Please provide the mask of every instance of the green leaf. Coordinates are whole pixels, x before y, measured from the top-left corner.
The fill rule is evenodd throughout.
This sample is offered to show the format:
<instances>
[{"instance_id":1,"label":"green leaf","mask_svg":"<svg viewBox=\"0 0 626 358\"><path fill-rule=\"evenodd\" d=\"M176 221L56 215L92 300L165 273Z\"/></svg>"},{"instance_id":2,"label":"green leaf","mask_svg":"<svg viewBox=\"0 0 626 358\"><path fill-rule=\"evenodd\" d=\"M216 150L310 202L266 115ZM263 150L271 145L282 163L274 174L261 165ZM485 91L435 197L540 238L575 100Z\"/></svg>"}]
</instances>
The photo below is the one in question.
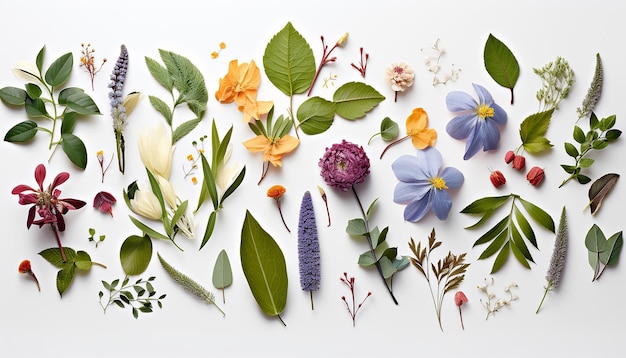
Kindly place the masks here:
<instances>
[{"instance_id":1,"label":"green leaf","mask_svg":"<svg viewBox=\"0 0 626 358\"><path fill-rule=\"evenodd\" d=\"M526 257L522 251L519 246L518 247L514 241L513 243L509 245L514 256L525 268L529 269L531 268Z\"/></svg>"},{"instance_id":2,"label":"green leaf","mask_svg":"<svg viewBox=\"0 0 626 358\"><path fill-rule=\"evenodd\" d=\"M579 162L579 166L582 168L587 168L591 166L595 161L594 159L590 158L581 158Z\"/></svg>"},{"instance_id":3,"label":"green leaf","mask_svg":"<svg viewBox=\"0 0 626 358\"><path fill-rule=\"evenodd\" d=\"M348 224L346 228L346 231L349 235L354 236L363 236L367 234L368 232L366 228L365 222L364 220L360 218L355 218L357 219L352 219L348 221Z\"/></svg>"},{"instance_id":4,"label":"green leaf","mask_svg":"<svg viewBox=\"0 0 626 358\"><path fill-rule=\"evenodd\" d=\"M208 192L213 204L214 210L217 210L219 202L216 183L212 173L212 170L206 158L203 153L200 153L201 160L203 173L203 186Z\"/></svg>"},{"instance_id":5,"label":"green leaf","mask_svg":"<svg viewBox=\"0 0 626 358\"><path fill-rule=\"evenodd\" d=\"M152 238L156 239L169 240L169 237L158 232L148 226L137 219L129 215L129 219L130 218L132 223L145 234L146 234Z\"/></svg>"},{"instance_id":6,"label":"green leaf","mask_svg":"<svg viewBox=\"0 0 626 358\"><path fill-rule=\"evenodd\" d=\"M85 146L81 139L75 135L70 133L65 133L61 135L62 139L61 143L63 151L64 151L69 159L77 166L82 169L85 169L87 165L87 154Z\"/></svg>"},{"instance_id":7,"label":"green leaf","mask_svg":"<svg viewBox=\"0 0 626 358\"><path fill-rule=\"evenodd\" d=\"M79 270L86 271L90 270L93 265L93 263L90 256L87 252L83 251L78 251L75 258L74 259L74 263L77 269Z\"/></svg>"},{"instance_id":8,"label":"green leaf","mask_svg":"<svg viewBox=\"0 0 626 358\"><path fill-rule=\"evenodd\" d=\"M583 143L585 140L585 136L584 132L579 126L575 125L574 127L573 136L574 140L578 143Z\"/></svg>"},{"instance_id":9,"label":"green leaf","mask_svg":"<svg viewBox=\"0 0 626 358\"><path fill-rule=\"evenodd\" d=\"M397 268L396 267L388 256L383 256L379 261L382 274L385 279L389 279L390 278L397 272Z\"/></svg>"},{"instance_id":10,"label":"green leaf","mask_svg":"<svg viewBox=\"0 0 626 358\"><path fill-rule=\"evenodd\" d=\"M265 314L272 316L278 316L284 309L287 301L288 279L285 260L283 253L278 245L274 240L259 224L247 209L242 229L241 238L240 253L242 268L249 286L256 301Z\"/></svg>"},{"instance_id":11,"label":"green leaf","mask_svg":"<svg viewBox=\"0 0 626 358\"><path fill-rule=\"evenodd\" d=\"M27 83L25 86L27 93L30 98L38 98L41 96L42 92L41 88L37 85L33 83Z\"/></svg>"},{"instance_id":12,"label":"green leaf","mask_svg":"<svg viewBox=\"0 0 626 358\"><path fill-rule=\"evenodd\" d=\"M366 212L366 217L370 218L371 212L372 214L376 203L378 202L378 198L377 198L372 201L372 202L368 207L367 211Z\"/></svg>"},{"instance_id":13,"label":"green leaf","mask_svg":"<svg viewBox=\"0 0 626 358\"><path fill-rule=\"evenodd\" d=\"M219 289L222 289L231 285L233 280L231 264L227 254L225 250L221 250L217 257L213 272L212 278L212 282L215 287Z\"/></svg>"},{"instance_id":14,"label":"green leaf","mask_svg":"<svg viewBox=\"0 0 626 358\"><path fill-rule=\"evenodd\" d=\"M545 136L550 123L551 117L553 113L554 109L551 109L546 111L533 114L524 119L520 125L520 137L524 148L528 153L536 154L551 148L553 146Z\"/></svg>"},{"instance_id":15,"label":"green leaf","mask_svg":"<svg viewBox=\"0 0 626 358\"><path fill-rule=\"evenodd\" d=\"M24 105L28 95L26 91L20 88L12 87L3 87L5 88L0 89L0 99L6 103L12 105L19 106Z\"/></svg>"},{"instance_id":16,"label":"green leaf","mask_svg":"<svg viewBox=\"0 0 626 358\"><path fill-rule=\"evenodd\" d=\"M164 87L170 92L173 92L174 83L167 69L157 61L153 59L146 56L145 58L145 62L150 73L154 77L156 81Z\"/></svg>"},{"instance_id":17,"label":"green leaf","mask_svg":"<svg viewBox=\"0 0 626 358\"><path fill-rule=\"evenodd\" d=\"M220 200L220 205L221 207L225 200L227 198L234 193L235 190L239 187L243 180L245 176L246 170L245 165L231 184L224 192Z\"/></svg>"},{"instance_id":18,"label":"green leaf","mask_svg":"<svg viewBox=\"0 0 626 358\"><path fill-rule=\"evenodd\" d=\"M45 48L46 50L45 44L38 53L36 57L36 61L35 63L40 73L42 72L43 64L45 53Z\"/></svg>"},{"instance_id":19,"label":"green leaf","mask_svg":"<svg viewBox=\"0 0 626 358\"><path fill-rule=\"evenodd\" d=\"M507 241L502 248L494 261L490 274L493 274L497 272L506 262L508 258L510 251L510 241Z\"/></svg>"},{"instance_id":20,"label":"green leaf","mask_svg":"<svg viewBox=\"0 0 626 358\"><path fill-rule=\"evenodd\" d=\"M37 123L31 120L27 120L17 124L10 129L6 134L3 140L7 142L21 143L26 142L32 139L36 135L37 131Z\"/></svg>"},{"instance_id":21,"label":"green leaf","mask_svg":"<svg viewBox=\"0 0 626 358\"><path fill-rule=\"evenodd\" d=\"M521 258L518 258L518 261L528 268L531 268L526 261L530 261L534 263L534 260L531 255L526 244L523 239L516 225L512 224L510 229L511 233L511 242L512 240L511 248L515 256L522 255L523 257L523 262Z\"/></svg>"},{"instance_id":22,"label":"green leaf","mask_svg":"<svg viewBox=\"0 0 626 358\"><path fill-rule=\"evenodd\" d=\"M158 111L165 119L168 125L171 126L172 124L172 111L168 104L167 104L162 100L155 96L150 95L149 97L149 101L154 109Z\"/></svg>"},{"instance_id":23,"label":"green leaf","mask_svg":"<svg viewBox=\"0 0 626 358\"><path fill-rule=\"evenodd\" d=\"M516 221L519 226L522 233L526 239L528 239L535 248L539 248L538 247L535 234L533 230L528 221L519 209L515 205L514 209Z\"/></svg>"},{"instance_id":24,"label":"green leaf","mask_svg":"<svg viewBox=\"0 0 626 358\"><path fill-rule=\"evenodd\" d=\"M565 150L567 154L571 157L575 158L578 157L580 153L579 152L576 147L573 144L566 142L565 141L564 146Z\"/></svg>"},{"instance_id":25,"label":"green leaf","mask_svg":"<svg viewBox=\"0 0 626 358\"><path fill-rule=\"evenodd\" d=\"M461 210L461 213L470 214L476 214L485 213L493 211L503 205L510 197L510 195L505 195L507 196L489 197L482 198L476 200Z\"/></svg>"},{"instance_id":26,"label":"green leaf","mask_svg":"<svg viewBox=\"0 0 626 358\"><path fill-rule=\"evenodd\" d=\"M202 249L208 241L212 235L216 222L217 211L212 211L209 217L207 224L199 250L200 249Z\"/></svg>"},{"instance_id":27,"label":"green leaf","mask_svg":"<svg viewBox=\"0 0 626 358\"><path fill-rule=\"evenodd\" d=\"M77 112L73 112L69 111L71 112L65 112L63 115L63 119L61 125L61 133L63 134L67 134L72 133L75 127L76 122L78 114Z\"/></svg>"},{"instance_id":28,"label":"green leaf","mask_svg":"<svg viewBox=\"0 0 626 358\"><path fill-rule=\"evenodd\" d=\"M58 293L62 296L64 292L68 289L72 282L75 275L76 268L73 264L69 266L58 271L56 281Z\"/></svg>"},{"instance_id":29,"label":"green leaf","mask_svg":"<svg viewBox=\"0 0 626 358\"><path fill-rule=\"evenodd\" d=\"M519 65L515 57L509 48L502 42L491 34L490 34L486 42L484 49L484 62L486 70L495 81L500 85L506 88L509 88L511 92L511 104L514 103L513 89L518 79L520 71Z\"/></svg>"},{"instance_id":30,"label":"green leaf","mask_svg":"<svg viewBox=\"0 0 626 358\"><path fill-rule=\"evenodd\" d=\"M45 74L45 80L47 84L53 87L56 87L66 82L69 78L72 70L73 64L73 57L71 52L63 55L57 59L52 63L48 69Z\"/></svg>"},{"instance_id":31,"label":"green leaf","mask_svg":"<svg viewBox=\"0 0 626 358\"><path fill-rule=\"evenodd\" d=\"M313 135L322 133L329 129L334 120L336 107L335 103L328 101L320 97L311 97L302 103L298 108L296 115L299 122L299 126L305 134Z\"/></svg>"},{"instance_id":32,"label":"green leaf","mask_svg":"<svg viewBox=\"0 0 626 358\"><path fill-rule=\"evenodd\" d=\"M501 232L505 231L509 223L510 216L506 216L478 239L477 239L473 245L474 246L480 245L490 241L496 238Z\"/></svg>"},{"instance_id":33,"label":"green leaf","mask_svg":"<svg viewBox=\"0 0 626 358\"><path fill-rule=\"evenodd\" d=\"M59 248L55 247L56 248L51 248L43 250L38 254L43 257L47 261L53 265L58 268L64 268L70 265L73 265L73 262L76 255L76 251L68 247L64 247L63 251L68 261L63 262L62 255Z\"/></svg>"},{"instance_id":34,"label":"green leaf","mask_svg":"<svg viewBox=\"0 0 626 358\"><path fill-rule=\"evenodd\" d=\"M555 225L553 220L549 214L542 209L535 205L519 197L519 199L525 209L531 217L534 220L545 228L549 230L554 233L555 231Z\"/></svg>"},{"instance_id":35,"label":"green leaf","mask_svg":"<svg viewBox=\"0 0 626 358\"><path fill-rule=\"evenodd\" d=\"M504 244L508 242L508 230L503 230L488 246L480 255L478 259L480 260L490 257L500 250Z\"/></svg>"},{"instance_id":36,"label":"green leaf","mask_svg":"<svg viewBox=\"0 0 626 358\"><path fill-rule=\"evenodd\" d=\"M179 98L177 102L183 102L187 103L189 108L196 116L200 120L204 115L208 100L208 93L202 73L199 70L190 60L183 56L172 52L159 49L160 56L173 82L174 86L179 92Z\"/></svg>"},{"instance_id":37,"label":"green leaf","mask_svg":"<svg viewBox=\"0 0 626 358\"><path fill-rule=\"evenodd\" d=\"M25 108L26 114L30 117L34 118L41 117L46 117L51 118L46 109L45 102L40 98L32 99L28 97L25 102Z\"/></svg>"},{"instance_id":38,"label":"green leaf","mask_svg":"<svg viewBox=\"0 0 626 358\"><path fill-rule=\"evenodd\" d=\"M372 256L371 250L367 250L360 255L358 259L358 264L365 267L373 265L382 257L387 249L389 249L387 245L380 245L374 249L374 254L376 257Z\"/></svg>"},{"instance_id":39,"label":"green leaf","mask_svg":"<svg viewBox=\"0 0 626 358\"><path fill-rule=\"evenodd\" d=\"M125 239L120 248L120 261L125 274L130 276L142 274L147 268L151 260L153 249L152 241L148 235L140 236L132 235Z\"/></svg>"},{"instance_id":40,"label":"green leaf","mask_svg":"<svg viewBox=\"0 0 626 358\"><path fill-rule=\"evenodd\" d=\"M576 180L581 184L586 184L590 182L591 180L591 178L585 175L579 174L578 173L575 177Z\"/></svg>"},{"instance_id":41,"label":"green leaf","mask_svg":"<svg viewBox=\"0 0 626 358\"><path fill-rule=\"evenodd\" d=\"M585 245L588 250L592 252L600 253L606 250L608 244L604 234L599 227L594 223L588 232L585 238Z\"/></svg>"},{"instance_id":42,"label":"green leaf","mask_svg":"<svg viewBox=\"0 0 626 358\"><path fill-rule=\"evenodd\" d=\"M606 250L602 251L599 256L600 261L606 265L616 265L623 245L623 241L622 232L620 231L610 237L607 241L607 246Z\"/></svg>"},{"instance_id":43,"label":"green leaf","mask_svg":"<svg viewBox=\"0 0 626 358\"><path fill-rule=\"evenodd\" d=\"M614 129L610 129L612 130L608 130L605 134L605 137L607 141L613 141L617 139L621 136L622 132L621 130Z\"/></svg>"},{"instance_id":44,"label":"green leaf","mask_svg":"<svg viewBox=\"0 0 626 358\"><path fill-rule=\"evenodd\" d=\"M604 175L595 181L591 186L588 193L590 210L592 215L595 214L602 204L604 199L615 185L620 176L619 174L613 173L609 173Z\"/></svg>"},{"instance_id":45,"label":"green leaf","mask_svg":"<svg viewBox=\"0 0 626 358\"><path fill-rule=\"evenodd\" d=\"M201 119L197 118L196 119L192 119L184 122L179 125L174 131L172 135L172 139L173 143L175 143L183 137L190 133L192 130L196 128L201 121Z\"/></svg>"},{"instance_id":46,"label":"green leaf","mask_svg":"<svg viewBox=\"0 0 626 358\"><path fill-rule=\"evenodd\" d=\"M352 120L362 117L386 98L372 87L362 82L350 82L343 85L336 90L333 96L333 101L336 105L336 113L345 119Z\"/></svg>"},{"instance_id":47,"label":"green leaf","mask_svg":"<svg viewBox=\"0 0 626 358\"><path fill-rule=\"evenodd\" d=\"M310 87L316 72L315 60L312 49L307 42L293 26L289 21L269 42L266 46L263 58L263 64L265 73L272 84L287 96L305 92Z\"/></svg>"},{"instance_id":48,"label":"green leaf","mask_svg":"<svg viewBox=\"0 0 626 358\"><path fill-rule=\"evenodd\" d=\"M390 117L385 117L382 121L380 127L381 132L381 136L384 141L390 141L394 139L398 136L399 132L399 127L397 123L389 118Z\"/></svg>"},{"instance_id":49,"label":"green leaf","mask_svg":"<svg viewBox=\"0 0 626 358\"><path fill-rule=\"evenodd\" d=\"M74 87L70 87L62 90L59 94L58 100L59 104L64 105L70 109L80 114L85 115L97 115L101 114L98 107L90 96L85 93L82 89Z\"/></svg>"},{"instance_id":50,"label":"green leaf","mask_svg":"<svg viewBox=\"0 0 626 358\"><path fill-rule=\"evenodd\" d=\"M594 272L594 279L595 281L595 276L599 270L599 258L600 254L596 252L590 251L588 251L588 261Z\"/></svg>"}]
</instances>

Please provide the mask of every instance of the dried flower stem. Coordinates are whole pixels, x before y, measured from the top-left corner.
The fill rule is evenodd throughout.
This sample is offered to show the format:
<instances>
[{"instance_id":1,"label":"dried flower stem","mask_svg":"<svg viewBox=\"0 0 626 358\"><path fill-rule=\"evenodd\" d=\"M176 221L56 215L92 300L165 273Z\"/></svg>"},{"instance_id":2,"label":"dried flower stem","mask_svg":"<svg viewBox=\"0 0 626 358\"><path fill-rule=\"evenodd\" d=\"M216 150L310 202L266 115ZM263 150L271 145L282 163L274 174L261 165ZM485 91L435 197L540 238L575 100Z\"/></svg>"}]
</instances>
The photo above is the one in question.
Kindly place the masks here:
<instances>
[{"instance_id":1,"label":"dried flower stem","mask_svg":"<svg viewBox=\"0 0 626 358\"><path fill-rule=\"evenodd\" d=\"M359 66L358 66L351 62L351 66L357 70L358 71L359 71L362 77L365 78L367 65L367 62L369 58L369 54L367 53L364 54L363 46L360 49L360 59Z\"/></svg>"},{"instance_id":2,"label":"dried flower stem","mask_svg":"<svg viewBox=\"0 0 626 358\"><path fill-rule=\"evenodd\" d=\"M328 219L328 223L327 227L330 227L331 225L331 218L330 216L328 203L327 196L324 190L319 186L318 187L318 191L319 191L323 201L324 201Z\"/></svg>"},{"instance_id":3,"label":"dried flower stem","mask_svg":"<svg viewBox=\"0 0 626 358\"><path fill-rule=\"evenodd\" d=\"M291 232L286 223L282 212L280 200L278 197L277 199L275 199L279 213L281 217L281 219L286 229L289 233Z\"/></svg>"},{"instance_id":4,"label":"dried flower stem","mask_svg":"<svg viewBox=\"0 0 626 358\"><path fill-rule=\"evenodd\" d=\"M348 311L352 319L353 323L353 327L355 327L356 316L358 312L361 308L367 299L372 295L371 292L368 292L364 299L356 306L355 293L355 277L348 277L347 273L344 271L344 277L340 277L341 282L343 282L349 289L351 293L351 307L345 296L342 296L342 299L345 304Z\"/></svg>"},{"instance_id":5,"label":"dried flower stem","mask_svg":"<svg viewBox=\"0 0 626 358\"><path fill-rule=\"evenodd\" d=\"M323 49L323 53L322 58L315 74L312 82L308 91L307 96L311 96L312 89L320 73L323 66L330 62L335 62L337 57L329 57L334 49L343 45L342 40L337 41L332 48L328 49L328 45L325 44L324 37L320 36L321 40ZM343 41L345 42L345 38Z\"/></svg>"}]
</instances>

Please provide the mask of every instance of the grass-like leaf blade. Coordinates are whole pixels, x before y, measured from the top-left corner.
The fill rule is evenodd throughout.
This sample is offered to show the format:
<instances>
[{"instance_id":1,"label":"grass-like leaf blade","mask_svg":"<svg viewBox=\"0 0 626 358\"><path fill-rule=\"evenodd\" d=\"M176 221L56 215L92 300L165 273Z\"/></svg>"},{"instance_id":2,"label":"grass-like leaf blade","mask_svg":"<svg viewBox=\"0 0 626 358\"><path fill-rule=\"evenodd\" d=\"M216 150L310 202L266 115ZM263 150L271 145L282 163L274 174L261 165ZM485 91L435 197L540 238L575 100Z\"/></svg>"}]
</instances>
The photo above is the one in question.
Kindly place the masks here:
<instances>
[{"instance_id":1,"label":"grass-like leaf blade","mask_svg":"<svg viewBox=\"0 0 626 358\"><path fill-rule=\"evenodd\" d=\"M461 210L461 213L470 214L478 214L491 212L503 205L512 195L505 195L507 196L487 197L481 198L476 200Z\"/></svg>"},{"instance_id":2,"label":"grass-like leaf blade","mask_svg":"<svg viewBox=\"0 0 626 358\"><path fill-rule=\"evenodd\" d=\"M534 220L545 228L549 230L553 233L555 232L555 225L553 220L549 214L542 209L535 205L519 197L519 199L525 209L528 213Z\"/></svg>"},{"instance_id":3,"label":"grass-like leaf blade","mask_svg":"<svg viewBox=\"0 0 626 358\"><path fill-rule=\"evenodd\" d=\"M490 273L493 274L497 272L504 264L507 260L510 252L510 241L507 241L501 249L496 258L493 265L492 264L492 269Z\"/></svg>"},{"instance_id":4,"label":"grass-like leaf blade","mask_svg":"<svg viewBox=\"0 0 626 358\"><path fill-rule=\"evenodd\" d=\"M86 168L88 159L85 145L81 139L75 135L70 133L63 133L61 137L62 137L61 145L63 150L69 159L77 166L82 169Z\"/></svg>"}]
</instances>

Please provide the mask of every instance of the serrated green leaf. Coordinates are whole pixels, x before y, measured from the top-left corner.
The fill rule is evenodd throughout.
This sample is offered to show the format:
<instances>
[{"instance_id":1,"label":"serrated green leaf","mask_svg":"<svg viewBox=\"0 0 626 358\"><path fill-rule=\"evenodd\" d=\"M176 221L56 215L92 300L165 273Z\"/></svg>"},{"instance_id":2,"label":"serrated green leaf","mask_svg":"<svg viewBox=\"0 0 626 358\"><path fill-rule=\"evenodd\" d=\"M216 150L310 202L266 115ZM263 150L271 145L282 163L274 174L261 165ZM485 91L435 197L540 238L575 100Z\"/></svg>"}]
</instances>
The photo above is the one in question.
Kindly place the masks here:
<instances>
[{"instance_id":1,"label":"serrated green leaf","mask_svg":"<svg viewBox=\"0 0 626 358\"><path fill-rule=\"evenodd\" d=\"M0 89L0 99L6 103L12 105L19 106L24 105L28 95L26 91L20 88L8 86Z\"/></svg>"},{"instance_id":2,"label":"serrated green leaf","mask_svg":"<svg viewBox=\"0 0 626 358\"><path fill-rule=\"evenodd\" d=\"M289 21L269 42L266 46L263 58L263 64L265 73L272 84L287 96L305 92L311 85L316 71L315 60L312 49L307 42L293 26Z\"/></svg>"},{"instance_id":3,"label":"serrated green leaf","mask_svg":"<svg viewBox=\"0 0 626 358\"><path fill-rule=\"evenodd\" d=\"M148 235L140 236L132 235L124 240L120 249L120 261L125 274L130 276L142 274L147 268L151 260L153 250L152 241Z\"/></svg>"},{"instance_id":4,"label":"serrated green leaf","mask_svg":"<svg viewBox=\"0 0 626 358\"><path fill-rule=\"evenodd\" d=\"M166 103L162 100L155 96L149 96L149 101L154 109L162 115L165 119L168 125L172 126L172 111L168 104Z\"/></svg>"},{"instance_id":5,"label":"serrated green leaf","mask_svg":"<svg viewBox=\"0 0 626 358\"><path fill-rule=\"evenodd\" d=\"M609 173L604 175L595 181L591 186L588 193L590 210L592 215L595 214L602 204L604 199L615 185L620 176L619 174L613 173Z\"/></svg>"},{"instance_id":6,"label":"serrated green leaf","mask_svg":"<svg viewBox=\"0 0 626 358\"><path fill-rule=\"evenodd\" d=\"M607 241L607 245L606 249L600 253L599 258L601 262L608 266L617 264L620 253L623 245L623 241L622 232L620 231L610 237Z\"/></svg>"},{"instance_id":7,"label":"serrated green leaf","mask_svg":"<svg viewBox=\"0 0 626 358\"><path fill-rule=\"evenodd\" d=\"M52 63L48 69L45 74L45 80L47 84L53 87L56 87L66 82L69 78L72 70L73 64L73 57L71 52L63 55L57 59Z\"/></svg>"},{"instance_id":8,"label":"serrated green leaf","mask_svg":"<svg viewBox=\"0 0 626 358\"><path fill-rule=\"evenodd\" d=\"M85 145L80 138L73 134L69 133L65 133L61 135L62 140L61 143L63 151L64 151L69 159L77 166L82 169L86 168L88 159Z\"/></svg>"},{"instance_id":9,"label":"serrated green leaf","mask_svg":"<svg viewBox=\"0 0 626 358\"><path fill-rule=\"evenodd\" d=\"M503 205L510 197L510 195L505 195L507 196L489 197L481 198L476 200L470 204L460 211L461 213L470 214L476 214L485 213L493 211Z\"/></svg>"},{"instance_id":10,"label":"serrated green leaf","mask_svg":"<svg viewBox=\"0 0 626 358\"><path fill-rule=\"evenodd\" d=\"M58 271L57 276L56 283L58 291L61 297L64 292L68 289L72 282L75 275L76 266L72 264Z\"/></svg>"},{"instance_id":11,"label":"serrated green leaf","mask_svg":"<svg viewBox=\"0 0 626 358\"><path fill-rule=\"evenodd\" d=\"M188 106L200 121L202 119L206 110L208 99L208 93L202 73L199 70L189 59L173 52L159 49L159 54L173 81L174 86L179 92L179 98L176 103L185 102Z\"/></svg>"},{"instance_id":12,"label":"serrated green leaf","mask_svg":"<svg viewBox=\"0 0 626 358\"><path fill-rule=\"evenodd\" d=\"M360 218L355 218L357 219L352 219L348 221L348 224L346 228L346 231L349 235L354 236L363 236L367 234L368 232L366 228L366 225L364 220Z\"/></svg>"},{"instance_id":13,"label":"serrated green leaf","mask_svg":"<svg viewBox=\"0 0 626 358\"><path fill-rule=\"evenodd\" d=\"M336 104L319 97L311 97L304 102L298 107L296 115L299 122L298 128L301 128L304 133L311 135L319 134L328 130L333 123L335 115Z\"/></svg>"},{"instance_id":14,"label":"serrated green leaf","mask_svg":"<svg viewBox=\"0 0 626 358\"><path fill-rule=\"evenodd\" d=\"M145 58L145 62L150 73L155 79L160 84L171 93L174 87L174 82L170 75L168 71L165 67L155 60L146 56Z\"/></svg>"},{"instance_id":15,"label":"serrated green leaf","mask_svg":"<svg viewBox=\"0 0 626 358\"><path fill-rule=\"evenodd\" d=\"M502 86L511 90L511 104L514 103L513 89L518 79L520 71L519 65L515 57L509 48L501 41L489 33L489 36L485 44L484 51L484 62L486 70L495 81Z\"/></svg>"},{"instance_id":16,"label":"serrated green leaf","mask_svg":"<svg viewBox=\"0 0 626 358\"><path fill-rule=\"evenodd\" d=\"M336 113L345 119L352 120L364 117L366 113L370 111L386 98L372 87L362 82L350 82L343 85L336 90L333 96L333 101L336 105Z\"/></svg>"},{"instance_id":17,"label":"serrated green leaf","mask_svg":"<svg viewBox=\"0 0 626 358\"><path fill-rule=\"evenodd\" d=\"M242 226L240 252L242 268L249 286L256 301L264 313L271 316L279 316L286 306L288 285L288 279L285 260L282 250L274 240L259 224L249 211L246 211L246 215Z\"/></svg>"},{"instance_id":18,"label":"serrated green leaf","mask_svg":"<svg viewBox=\"0 0 626 358\"><path fill-rule=\"evenodd\" d=\"M381 133L380 131L381 136L384 141L390 141L394 139L398 136L399 132L399 127L397 123L389 118L390 117L385 117L382 121L380 127Z\"/></svg>"},{"instance_id":19,"label":"serrated green leaf","mask_svg":"<svg viewBox=\"0 0 626 358\"><path fill-rule=\"evenodd\" d=\"M490 274L495 274L506 262L508 258L510 251L510 241L507 241L501 249L496 258L492 267Z\"/></svg>"},{"instance_id":20,"label":"serrated green leaf","mask_svg":"<svg viewBox=\"0 0 626 358\"><path fill-rule=\"evenodd\" d=\"M212 282L215 287L219 289L222 289L231 285L233 280L231 264L227 254L225 250L221 250L217 257L213 272L212 278Z\"/></svg>"},{"instance_id":21,"label":"serrated green leaf","mask_svg":"<svg viewBox=\"0 0 626 358\"><path fill-rule=\"evenodd\" d=\"M177 127L175 129L172 135L172 139L173 143L175 143L183 137L190 133L192 130L196 128L201 121L202 120L197 118L195 119L189 120L182 123Z\"/></svg>"},{"instance_id":22,"label":"serrated green leaf","mask_svg":"<svg viewBox=\"0 0 626 358\"><path fill-rule=\"evenodd\" d=\"M552 147L552 145L545 135L549 126L554 109L551 109L546 111L533 114L524 119L520 125L520 137L524 148L527 152L535 154L535 153L539 153Z\"/></svg>"},{"instance_id":23,"label":"serrated green leaf","mask_svg":"<svg viewBox=\"0 0 626 358\"><path fill-rule=\"evenodd\" d=\"M58 268L64 268L70 265L73 265L74 259L76 255L76 251L68 247L64 247L63 251L66 257L67 261L63 261L62 255L59 248L57 247L44 250L38 253L47 261L53 265Z\"/></svg>"},{"instance_id":24,"label":"serrated green leaf","mask_svg":"<svg viewBox=\"0 0 626 358\"><path fill-rule=\"evenodd\" d=\"M85 93L82 89L74 87L69 87L62 90L59 94L58 100L59 104L64 105L73 111L83 115L97 115L101 114L98 107L90 96Z\"/></svg>"},{"instance_id":25,"label":"serrated green leaf","mask_svg":"<svg viewBox=\"0 0 626 358\"><path fill-rule=\"evenodd\" d=\"M37 133L37 123L31 120L27 120L17 124L10 129L6 134L3 140L7 142L21 143L26 142L32 139Z\"/></svg>"},{"instance_id":26,"label":"serrated green leaf","mask_svg":"<svg viewBox=\"0 0 626 358\"><path fill-rule=\"evenodd\" d=\"M545 228L549 230L554 233L555 231L555 225L553 220L549 214L542 209L535 205L519 197L519 199L525 209L531 217L535 221Z\"/></svg>"},{"instance_id":27,"label":"serrated green leaf","mask_svg":"<svg viewBox=\"0 0 626 358\"><path fill-rule=\"evenodd\" d=\"M605 236L599 227L594 223L586 235L585 240L585 245L588 250L592 252L600 253L606 250L608 245Z\"/></svg>"},{"instance_id":28,"label":"serrated green leaf","mask_svg":"<svg viewBox=\"0 0 626 358\"><path fill-rule=\"evenodd\" d=\"M74 259L74 262L77 269L84 271L90 270L93 264L93 263L90 256L87 252L83 251L77 251L76 256Z\"/></svg>"}]
</instances>

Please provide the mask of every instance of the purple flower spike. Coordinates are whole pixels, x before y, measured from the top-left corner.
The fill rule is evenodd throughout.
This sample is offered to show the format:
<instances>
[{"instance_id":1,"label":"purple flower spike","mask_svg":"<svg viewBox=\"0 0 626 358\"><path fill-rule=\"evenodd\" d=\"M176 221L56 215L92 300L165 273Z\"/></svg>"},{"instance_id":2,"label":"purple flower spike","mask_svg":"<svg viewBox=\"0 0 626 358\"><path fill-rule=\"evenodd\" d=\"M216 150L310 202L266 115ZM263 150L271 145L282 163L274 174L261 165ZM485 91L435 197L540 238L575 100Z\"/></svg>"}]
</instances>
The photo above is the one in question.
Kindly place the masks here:
<instances>
[{"instance_id":1,"label":"purple flower spike","mask_svg":"<svg viewBox=\"0 0 626 358\"><path fill-rule=\"evenodd\" d=\"M300 282L302 290L307 291L311 293L311 306L313 310L313 302L312 293L319 289L321 275L320 270L320 252L318 236L314 211L310 192L306 191L303 196L301 204L298 231L298 252L300 275Z\"/></svg>"}]
</instances>

